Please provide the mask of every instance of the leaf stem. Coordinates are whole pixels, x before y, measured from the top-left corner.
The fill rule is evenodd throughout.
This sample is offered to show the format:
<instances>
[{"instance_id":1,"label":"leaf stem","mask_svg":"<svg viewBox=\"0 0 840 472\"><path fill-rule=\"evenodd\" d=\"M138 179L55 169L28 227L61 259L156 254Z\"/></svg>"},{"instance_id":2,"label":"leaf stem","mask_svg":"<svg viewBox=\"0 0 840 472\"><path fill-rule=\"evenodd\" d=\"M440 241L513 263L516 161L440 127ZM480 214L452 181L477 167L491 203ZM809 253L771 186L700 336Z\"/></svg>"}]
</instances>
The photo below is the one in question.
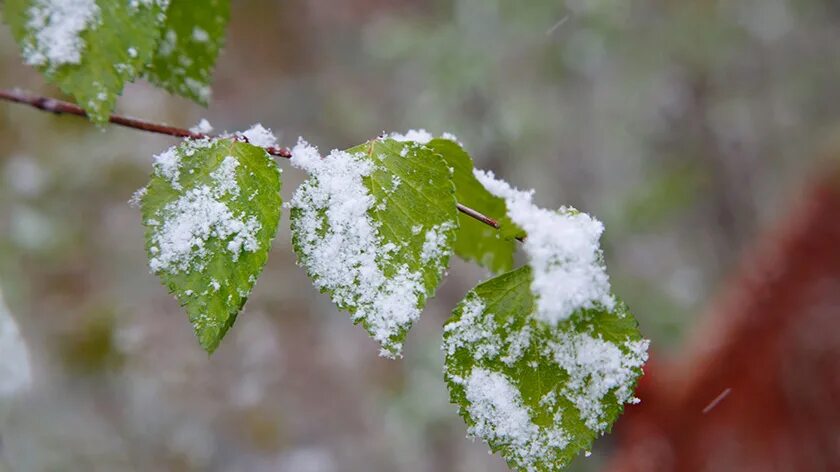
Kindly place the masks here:
<instances>
[{"instance_id":1,"label":"leaf stem","mask_svg":"<svg viewBox=\"0 0 840 472\"><path fill-rule=\"evenodd\" d=\"M87 117L87 113L80 107L74 103L37 95L16 88L14 89L0 89L0 100L27 105L40 110L60 115L64 114ZM108 122L121 126L148 132L182 138L200 139L213 137L207 134L195 132L185 129L126 116L111 114ZM457 207L458 211L476 220L496 229L500 228L499 222L473 209L458 203ZM274 156L285 158L291 158L291 151L284 147L266 147L266 152Z\"/></svg>"}]
</instances>

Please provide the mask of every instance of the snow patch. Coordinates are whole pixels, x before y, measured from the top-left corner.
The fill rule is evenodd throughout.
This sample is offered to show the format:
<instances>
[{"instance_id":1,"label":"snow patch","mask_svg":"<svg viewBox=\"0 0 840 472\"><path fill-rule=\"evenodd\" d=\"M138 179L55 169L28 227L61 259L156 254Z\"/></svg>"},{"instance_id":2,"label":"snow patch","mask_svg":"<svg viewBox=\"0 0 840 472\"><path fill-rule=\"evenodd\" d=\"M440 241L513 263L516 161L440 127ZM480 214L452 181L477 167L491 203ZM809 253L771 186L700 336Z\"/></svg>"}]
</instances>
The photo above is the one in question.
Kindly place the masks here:
<instances>
[{"instance_id":1,"label":"snow patch","mask_svg":"<svg viewBox=\"0 0 840 472\"><path fill-rule=\"evenodd\" d=\"M154 256L149 260L152 271L173 273L203 270L210 253L205 245L210 238L229 239L226 248L235 262L242 251L253 252L259 248L257 236L262 227L255 216L247 216L243 213L235 215L221 198L239 196L240 190L235 174L240 162L232 156L226 156L210 176L214 182L210 185L201 185L188 190L177 200L168 204L155 215L162 219L162 223L156 219L147 219L146 224L154 228L151 240L150 251ZM170 181L175 189L182 189L176 178L180 175L180 156L174 147L161 154L161 159L156 158L155 173ZM207 146L210 140L189 141L181 152L189 157L201 147Z\"/></svg>"},{"instance_id":2,"label":"snow patch","mask_svg":"<svg viewBox=\"0 0 840 472\"><path fill-rule=\"evenodd\" d=\"M48 66L51 71L62 64L77 64L81 62L81 54L85 46L85 41L81 38L81 34L99 21L100 10L94 0L35 0L28 11L27 31L32 35L27 40L23 48L23 56L28 65Z\"/></svg>"},{"instance_id":3,"label":"snow patch","mask_svg":"<svg viewBox=\"0 0 840 472\"><path fill-rule=\"evenodd\" d=\"M218 185L216 189L220 195L230 194L235 197L239 196L240 190L236 178L236 170L239 165L238 160L232 156L226 156L217 168L210 175Z\"/></svg>"},{"instance_id":4,"label":"snow patch","mask_svg":"<svg viewBox=\"0 0 840 472\"><path fill-rule=\"evenodd\" d=\"M311 145L300 137L298 141L291 151L290 163L295 167L311 172L322 158L317 148Z\"/></svg>"},{"instance_id":5,"label":"snow patch","mask_svg":"<svg viewBox=\"0 0 840 472\"><path fill-rule=\"evenodd\" d=\"M334 302L341 307L354 311L353 320L361 323L382 346L381 355L394 358L400 354L403 345L395 339L420 316L419 301L424 292L422 273L412 271L407 264L394 264L393 258L399 248L393 244L384 244L380 235L378 225L369 214L377 203L362 180L375 170L375 163L363 154L353 154L335 150L325 157L321 157L317 150L301 139L292 150L291 164L310 173L312 177L296 190L289 204L295 214L292 223L300 260L310 274L317 288L329 291ZM430 243L430 251L435 251L436 240ZM390 276L385 275L385 267L390 267Z\"/></svg>"},{"instance_id":6,"label":"snow patch","mask_svg":"<svg viewBox=\"0 0 840 472\"><path fill-rule=\"evenodd\" d=\"M466 347L472 351L473 358L477 361L484 359L492 359L498 355L502 347L502 341L497 332L498 327L493 315L485 316L485 305L482 299L476 296L468 296L463 305L460 318L456 321L447 323L444 328L445 335L442 347L446 355L454 355L457 349Z\"/></svg>"},{"instance_id":7,"label":"snow patch","mask_svg":"<svg viewBox=\"0 0 840 472\"><path fill-rule=\"evenodd\" d=\"M402 142L411 141L416 142L420 144L426 144L434 138L433 135L428 132L424 129L414 130L416 129L412 129L403 134L397 133L392 133L390 136L391 139Z\"/></svg>"},{"instance_id":8,"label":"snow patch","mask_svg":"<svg viewBox=\"0 0 840 472\"><path fill-rule=\"evenodd\" d=\"M190 131L194 133L205 134L205 135L210 133L214 130L212 126L207 119L202 118L196 125L190 128Z\"/></svg>"},{"instance_id":9,"label":"snow patch","mask_svg":"<svg viewBox=\"0 0 840 472\"><path fill-rule=\"evenodd\" d=\"M248 140L248 142L252 145L265 148L273 147L277 146L277 140L271 130L264 127L259 122L241 134Z\"/></svg>"},{"instance_id":10,"label":"snow patch","mask_svg":"<svg viewBox=\"0 0 840 472\"><path fill-rule=\"evenodd\" d=\"M509 449L509 458L526 471L539 471L538 464L550 462L551 456L566 447L569 442L568 436L563 430L555 428L540 428L531 420L529 410L523 403L519 390L502 374L475 367L465 382L465 394L468 402L467 411L474 424L468 428L468 433L472 436L480 438L498 445L503 445ZM559 423L560 418L555 418L555 423Z\"/></svg>"},{"instance_id":11,"label":"snow patch","mask_svg":"<svg viewBox=\"0 0 840 472\"><path fill-rule=\"evenodd\" d=\"M197 26L193 30L192 35L192 39L196 42L203 43L209 41L209 36L208 32L201 28Z\"/></svg>"},{"instance_id":12,"label":"snow patch","mask_svg":"<svg viewBox=\"0 0 840 472\"><path fill-rule=\"evenodd\" d=\"M170 147L165 151L154 156L154 171L156 175L169 181L173 188L177 190L182 188L179 181L180 175L180 158L176 147Z\"/></svg>"},{"instance_id":13,"label":"snow patch","mask_svg":"<svg viewBox=\"0 0 840 472\"><path fill-rule=\"evenodd\" d=\"M142 203L142 199L144 198L148 191L148 187L144 186L135 191L132 195L128 202L129 206L133 208L140 208Z\"/></svg>"},{"instance_id":14,"label":"snow patch","mask_svg":"<svg viewBox=\"0 0 840 472\"><path fill-rule=\"evenodd\" d=\"M509 217L528 233L523 245L533 271L532 289L537 299L537 317L552 325L565 320L577 310L598 307L613 309L616 303L610 292L609 278L603 263L599 241L604 228L601 222L587 214L564 206L557 212L536 207L532 202L533 191L521 191L494 177L493 173L475 169L474 175L490 193L506 200Z\"/></svg>"},{"instance_id":15,"label":"snow patch","mask_svg":"<svg viewBox=\"0 0 840 472\"><path fill-rule=\"evenodd\" d=\"M177 46L178 37L176 32L173 30L168 30L163 35L159 43L158 49L158 53L163 56L170 56L174 51Z\"/></svg>"},{"instance_id":16,"label":"snow patch","mask_svg":"<svg viewBox=\"0 0 840 472\"><path fill-rule=\"evenodd\" d=\"M458 144L463 147L463 145L456 135L453 134L448 132L444 132L441 136L442 139L444 139L452 141Z\"/></svg>"},{"instance_id":17,"label":"snow patch","mask_svg":"<svg viewBox=\"0 0 840 472\"><path fill-rule=\"evenodd\" d=\"M471 292L465 300L461 309L461 314L457 321L447 323L444 328L445 335L442 347L446 355L453 355L459 348L465 348L469 350L476 361L499 358L505 365L512 366L521 359L531 343L532 328L528 323L517 331L513 330L511 325L516 319L512 317L507 319L501 330L493 314L486 311L485 301Z\"/></svg>"},{"instance_id":18,"label":"snow patch","mask_svg":"<svg viewBox=\"0 0 840 472\"><path fill-rule=\"evenodd\" d=\"M635 371L643 366L648 356L647 351L649 340L628 341L623 345L625 352L617 345L584 333L563 333L560 339L550 344L547 353L570 375L561 393L577 407L586 426L596 432L604 432L608 426L603 409L605 397L612 390L618 404L622 405L633 400L632 388L636 375Z\"/></svg>"},{"instance_id":19,"label":"snow patch","mask_svg":"<svg viewBox=\"0 0 840 472\"><path fill-rule=\"evenodd\" d=\"M434 261L442 262L442 258L448 253L448 247L446 234L454 226L450 223L443 223L433 227L426 232L421 254L421 258L422 262L426 263ZM394 186L398 186L398 181Z\"/></svg>"}]
</instances>

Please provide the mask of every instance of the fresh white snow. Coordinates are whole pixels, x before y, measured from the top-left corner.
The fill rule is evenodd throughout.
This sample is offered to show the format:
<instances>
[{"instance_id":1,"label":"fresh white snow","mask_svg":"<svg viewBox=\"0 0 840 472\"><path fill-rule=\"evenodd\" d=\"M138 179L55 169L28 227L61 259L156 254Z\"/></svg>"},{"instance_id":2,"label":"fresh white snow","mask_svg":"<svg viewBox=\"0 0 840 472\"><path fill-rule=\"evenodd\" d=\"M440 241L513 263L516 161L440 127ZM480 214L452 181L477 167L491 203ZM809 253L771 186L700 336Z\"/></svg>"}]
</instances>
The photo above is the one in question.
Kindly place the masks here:
<instances>
[{"instance_id":1,"label":"fresh white snow","mask_svg":"<svg viewBox=\"0 0 840 472\"><path fill-rule=\"evenodd\" d=\"M209 41L209 36L208 32L201 28L197 26L193 30L192 35L192 39L196 42L203 43Z\"/></svg>"},{"instance_id":2,"label":"fresh white snow","mask_svg":"<svg viewBox=\"0 0 840 472\"><path fill-rule=\"evenodd\" d=\"M421 128L422 129L411 129L403 133L392 132L388 137L397 141L404 142L416 142L420 144L426 144L436 137L426 130ZM457 136L449 132L445 132L440 135L440 138L452 141L460 145L462 145Z\"/></svg>"},{"instance_id":3,"label":"fresh white snow","mask_svg":"<svg viewBox=\"0 0 840 472\"><path fill-rule=\"evenodd\" d=\"M51 69L64 64L77 64L81 62L81 55L85 46L85 42L81 36L83 32L98 22L101 11L94 0L35 0L28 11L27 31L31 34L31 40L27 41L24 47L23 55L26 63L32 65L46 65Z\"/></svg>"},{"instance_id":4,"label":"fresh white snow","mask_svg":"<svg viewBox=\"0 0 840 472\"><path fill-rule=\"evenodd\" d=\"M163 56L170 56L174 51L177 46L178 38L177 32L173 30L167 30L162 36L158 46L158 53Z\"/></svg>"},{"instance_id":5,"label":"fresh white snow","mask_svg":"<svg viewBox=\"0 0 840 472\"><path fill-rule=\"evenodd\" d=\"M452 141L462 146L463 146L457 136L449 132L443 132L440 138Z\"/></svg>"},{"instance_id":6,"label":"fresh white snow","mask_svg":"<svg viewBox=\"0 0 840 472\"><path fill-rule=\"evenodd\" d=\"M150 266L154 272L163 271L172 273L202 270L209 255L206 243L211 238L225 240L229 238L226 248L235 262L242 251L253 252L259 248L257 236L262 227L256 217L232 212L222 197L238 197L240 190L236 177L236 170L240 163L234 156L227 156L211 174L212 184L198 186L185 191L177 200L166 205L158 214L162 221L148 219L145 223L153 227ZM181 172L181 160L177 149L173 147L157 156L155 160L155 173L170 181L174 189L181 190L178 180ZM182 152L188 156L195 152L198 148L208 146L211 140L190 141Z\"/></svg>"},{"instance_id":7,"label":"fresh white snow","mask_svg":"<svg viewBox=\"0 0 840 472\"><path fill-rule=\"evenodd\" d=\"M464 385L466 397L468 402L467 411L474 423L468 430L469 435L509 447L509 456L521 467L528 471L538 471L538 464L550 461L552 455L566 447L570 441L567 434L558 428L540 428L531 419L529 410L523 403L519 391L503 374L476 367L472 370ZM559 424L560 416L555 418L555 424Z\"/></svg>"},{"instance_id":8,"label":"fresh white snow","mask_svg":"<svg viewBox=\"0 0 840 472\"><path fill-rule=\"evenodd\" d=\"M214 129L207 119L202 118L196 125L190 128L190 131L194 133L207 134L211 133Z\"/></svg>"},{"instance_id":9,"label":"fresh white snow","mask_svg":"<svg viewBox=\"0 0 840 472\"><path fill-rule=\"evenodd\" d=\"M563 333L559 339L549 345L546 352L570 375L561 393L577 407L586 426L597 432L605 431L607 424L603 408L606 395L613 391L618 405L631 402L633 393L631 388L636 375L634 371L642 367L647 359L648 340L626 341L622 346L628 352L623 352L618 345L591 336L585 333Z\"/></svg>"},{"instance_id":10,"label":"fresh white snow","mask_svg":"<svg viewBox=\"0 0 840 472\"><path fill-rule=\"evenodd\" d=\"M258 123L247 130L241 133L248 141L252 145L265 148L277 146L277 139L270 130L265 128L262 124Z\"/></svg>"},{"instance_id":11,"label":"fresh white snow","mask_svg":"<svg viewBox=\"0 0 840 472\"><path fill-rule=\"evenodd\" d=\"M394 140L402 142L411 141L416 142L420 144L425 144L432 140L434 136L424 129L412 129L403 134L399 133L392 133L389 137Z\"/></svg>"},{"instance_id":12,"label":"fresh white snow","mask_svg":"<svg viewBox=\"0 0 840 472\"><path fill-rule=\"evenodd\" d=\"M445 223L433 227L426 232L421 254L421 260L425 263L438 261L442 260L443 256L447 254L448 248L446 232L453 228L453 224ZM399 181L396 181L395 187L399 185Z\"/></svg>"},{"instance_id":13,"label":"fresh white snow","mask_svg":"<svg viewBox=\"0 0 840 472\"><path fill-rule=\"evenodd\" d=\"M133 193L131 197L128 202L129 206L136 208L140 208L141 206L142 200L148 192L148 186L143 186Z\"/></svg>"},{"instance_id":14,"label":"fresh white snow","mask_svg":"<svg viewBox=\"0 0 840 472\"><path fill-rule=\"evenodd\" d=\"M616 303L610 292L610 283L602 258L599 241L604 228L601 222L587 214L568 208L552 211L540 208L532 203L533 191L521 191L494 177L493 173L475 169L474 174L489 192L506 200L509 218L528 233L522 248L527 253L533 272L532 290L537 298L537 317L553 325L566 319L578 309L600 307L612 309Z\"/></svg>"},{"instance_id":15,"label":"fresh white snow","mask_svg":"<svg viewBox=\"0 0 840 472\"><path fill-rule=\"evenodd\" d=\"M493 316L485 314L485 304L480 297L469 295L464 302L460 318L456 321L447 323L444 328L445 336L442 348L447 355L453 355L458 348L466 347L471 350L474 360L491 359L498 355L502 348L502 341L500 336L496 333L498 326Z\"/></svg>"},{"instance_id":16,"label":"fresh white snow","mask_svg":"<svg viewBox=\"0 0 840 472\"><path fill-rule=\"evenodd\" d=\"M298 188L289 205L298 214L292 224L302 261L311 275L317 288L329 290L333 301L340 306L354 309L353 320L362 322L371 334L383 347L380 354L389 357L400 355L402 344L393 338L413 323L420 316L419 301L424 291L421 272L412 272L407 264L395 264L392 259L398 248L393 244L384 244L379 234L378 226L369 213L378 204L362 181L375 170L375 163L364 155L357 155L335 150L325 157L321 157L318 150L301 139L292 149L291 164L310 173L312 178ZM437 251L438 240L436 231L429 239L429 255ZM386 276L384 270L386 266L393 270L392 276Z\"/></svg>"},{"instance_id":17,"label":"fresh white snow","mask_svg":"<svg viewBox=\"0 0 840 472\"><path fill-rule=\"evenodd\" d=\"M177 151L177 148L173 146L161 153L154 156L153 160L154 170L155 174L169 181L172 186L177 190L182 188L179 181L180 175L180 158Z\"/></svg>"}]
</instances>

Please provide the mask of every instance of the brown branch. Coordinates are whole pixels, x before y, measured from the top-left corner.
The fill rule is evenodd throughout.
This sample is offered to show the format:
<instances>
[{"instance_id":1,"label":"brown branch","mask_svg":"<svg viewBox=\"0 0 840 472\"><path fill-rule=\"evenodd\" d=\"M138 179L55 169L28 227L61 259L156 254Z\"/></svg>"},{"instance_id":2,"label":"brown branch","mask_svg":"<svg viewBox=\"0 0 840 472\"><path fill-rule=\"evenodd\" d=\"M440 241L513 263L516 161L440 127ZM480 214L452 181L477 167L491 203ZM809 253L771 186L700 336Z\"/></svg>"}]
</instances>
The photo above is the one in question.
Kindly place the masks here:
<instances>
[{"instance_id":1,"label":"brown branch","mask_svg":"<svg viewBox=\"0 0 840 472\"><path fill-rule=\"evenodd\" d=\"M23 104L45 111L60 115L65 114L87 117L87 113L82 108L75 104L53 98L34 95L18 89L4 90L0 89L0 100ZM122 126L148 132L182 138L200 139L213 137L207 134L195 132L185 129L135 118L112 114L109 119L111 123ZM269 147L265 150L272 155L285 158L291 158L291 153L288 148L274 147Z\"/></svg>"},{"instance_id":2,"label":"brown branch","mask_svg":"<svg viewBox=\"0 0 840 472\"><path fill-rule=\"evenodd\" d=\"M0 100L22 104L59 115L66 114L87 117L87 113L82 108L75 104L53 98L35 95L18 89L0 89ZM135 118L112 114L109 119L111 123L122 126L148 132L181 138L200 139L213 137L209 135L163 124L155 123ZM499 222L473 209L458 203L457 208L460 212L476 220L496 229L500 228ZM284 158L291 158L291 151L284 147L269 147L264 149L271 155Z\"/></svg>"}]
</instances>

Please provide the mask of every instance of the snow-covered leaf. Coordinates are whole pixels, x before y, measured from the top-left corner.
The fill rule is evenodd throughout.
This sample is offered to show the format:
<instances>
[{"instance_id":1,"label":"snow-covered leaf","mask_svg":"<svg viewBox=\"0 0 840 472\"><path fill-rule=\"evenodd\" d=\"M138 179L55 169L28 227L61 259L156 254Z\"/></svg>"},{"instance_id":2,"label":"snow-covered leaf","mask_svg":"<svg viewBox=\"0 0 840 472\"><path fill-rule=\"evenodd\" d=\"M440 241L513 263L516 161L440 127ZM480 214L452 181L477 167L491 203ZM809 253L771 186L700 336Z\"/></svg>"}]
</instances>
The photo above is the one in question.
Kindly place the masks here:
<instances>
[{"instance_id":1,"label":"snow-covered leaf","mask_svg":"<svg viewBox=\"0 0 840 472\"><path fill-rule=\"evenodd\" d=\"M50 81L75 98L78 104L86 110L92 120L100 124L106 122L125 83L140 75L156 49L165 0L6 0L5 5L5 18L22 49L25 62L38 68Z\"/></svg>"},{"instance_id":2,"label":"snow-covered leaf","mask_svg":"<svg viewBox=\"0 0 840 472\"><path fill-rule=\"evenodd\" d=\"M463 259L475 261L495 273L509 271L513 265L513 254L517 246L512 235L521 232L507 217L504 200L489 193L473 175L473 161L458 143L449 139L437 138L429 141L426 146L441 155L451 169L456 191L456 201L498 221L504 230L500 231L463 214L459 214L460 225L454 247L455 253Z\"/></svg>"},{"instance_id":3,"label":"snow-covered leaf","mask_svg":"<svg viewBox=\"0 0 840 472\"><path fill-rule=\"evenodd\" d=\"M362 325L382 346L381 355L392 357L400 355L405 336L439 283L446 269L457 227L454 189L448 167L440 156L429 149L414 142L400 142L390 139L377 139L344 151L334 151L322 159L314 148L301 141L292 151L292 164L307 170L311 177L297 189L291 202L291 219L293 240L298 259L319 289L328 293L337 305L351 313L353 321Z\"/></svg>"},{"instance_id":4,"label":"snow-covered leaf","mask_svg":"<svg viewBox=\"0 0 840 472\"><path fill-rule=\"evenodd\" d=\"M461 302L444 328L445 374L452 402L457 405L468 426L468 433L487 442L493 452L500 452L514 469L526 471L559 471L581 451L589 449L593 440L608 430L623 410L624 404L634 401L633 392L647 356L647 341L642 339L635 321L622 303L617 302L613 310L597 307L579 310L562 322L553 325L536 318L537 303L531 290L532 270L527 266L481 283Z\"/></svg>"},{"instance_id":5,"label":"snow-covered leaf","mask_svg":"<svg viewBox=\"0 0 840 472\"><path fill-rule=\"evenodd\" d=\"M208 352L212 352L236 319L267 259L267 255L279 221L281 208L279 168L262 148L229 139L207 140L187 141L156 156L153 177L140 198L150 266L186 309L200 343Z\"/></svg>"},{"instance_id":6,"label":"snow-covered leaf","mask_svg":"<svg viewBox=\"0 0 840 472\"><path fill-rule=\"evenodd\" d=\"M153 59L146 74L150 80L172 92L206 105L210 97L210 85L212 73L217 56L224 42L224 35L230 12L230 0L208 0L201 3L199 8L193 0L170 0L166 15L166 20L162 28L160 41Z\"/></svg>"}]
</instances>

